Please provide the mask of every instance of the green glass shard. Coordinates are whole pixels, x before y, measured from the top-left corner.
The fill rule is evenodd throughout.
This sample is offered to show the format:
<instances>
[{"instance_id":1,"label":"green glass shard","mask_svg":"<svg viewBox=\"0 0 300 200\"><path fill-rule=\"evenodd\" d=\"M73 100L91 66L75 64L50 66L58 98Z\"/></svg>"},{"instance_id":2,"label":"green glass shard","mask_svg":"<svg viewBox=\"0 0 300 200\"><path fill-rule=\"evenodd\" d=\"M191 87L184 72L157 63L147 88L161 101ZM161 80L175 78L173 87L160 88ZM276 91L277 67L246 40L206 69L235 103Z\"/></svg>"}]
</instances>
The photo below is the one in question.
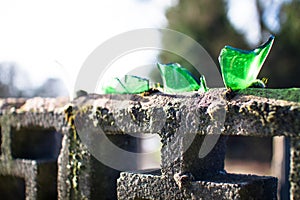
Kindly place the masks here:
<instances>
[{"instance_id":1,"label":"green glass shard","mask_svg":"<svg viewBox=\"0 0 300 200\"><path fill-rule=\"evenodd\" d=\"M274 36L270 36L269 40L264 44L253 50L249 51L235 48L230 46L226 46L222 49L219 57L219 61L224 82L227 88L231 88L233 90L239 90L244 89L251 86L253 84L258 83L256 82L263 83L259 81L258 82L257 77L259 72L272 46L274 40Z\"/></svg>"},{"instance_id":2,"label":"green glass shard","mask_svg":"<svg viewBox=\"0 0 300 200\"><path fill-rule=\"evenodd\" d=\"M207 86L206 85L206 81L204 75L201 75L200 80L200 86L198 90L198 91L203 92L207 92L208 90Z\"/></svg>"},{"instance_id":3,"label":"green glass shard","mask_svg":"<svg viewBox=\"0 0 300 200\"><path fill-rule=\"evenodd\" d=\"M135 94L144 92L149 90L149 80L135 76L127 75L125 75L125 79L122 81L118 78L114 78L109 85L109 86L104 87L103 90L105 94Z\"/></svg>"},{"instance_id":4,"label":"green glass shard","mask_svg":"<svg viewBox=\"0 0 300 200\"><path fill-rule=\"evenodd\" d=\"M207 91L206 84L205 85L205 80L206 79L202 78L199 83L190 72L186 69L182 67L177 63L166 64L162 64L158 63L157 65L160 71L163 82L163 89L165 93L178 93L182 92L195 91L200 89L200 91Z\"/></svg>"},{"instance_id":5,"label":"green glass shard","mask_svg":"<svg viewBox=\"0 0 300 200\"><path fill-rule=\"evenodd\" d=\"M139 77L130 75L126 75L124 84L127 90L130 94L135 94L144 92L149 90L149 81L150 80Z\"/></svg>"},{"instance_id":6,"label":"green glass shard","mask_svg":"<svg viewBox=\"0 0 300 200\"><path fill-rule=\"evenodd\" d=\"M104 94L123 94L127 93L127 91L125 87L122 82L121 82L119 78L115 78L111 80L108 86L104 87L103 90Z\"/></svg>"}]
</instances>

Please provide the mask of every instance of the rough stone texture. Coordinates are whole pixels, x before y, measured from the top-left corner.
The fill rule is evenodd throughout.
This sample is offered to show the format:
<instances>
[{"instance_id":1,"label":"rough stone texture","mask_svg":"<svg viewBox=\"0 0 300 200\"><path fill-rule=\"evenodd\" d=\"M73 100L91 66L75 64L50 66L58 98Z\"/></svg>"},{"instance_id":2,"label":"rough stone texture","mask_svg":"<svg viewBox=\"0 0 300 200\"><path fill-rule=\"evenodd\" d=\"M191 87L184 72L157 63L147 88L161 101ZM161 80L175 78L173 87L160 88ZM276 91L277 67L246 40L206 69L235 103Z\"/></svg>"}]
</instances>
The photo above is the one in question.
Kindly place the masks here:
<instances>
[{"instance_id":1,"label":"rough stone texture","mask_svg":"<svg viewBox=\"0 0 300 200\"><path fill-rule=\"evenodd\" d=\"M23 197L27 199L96 199L100 197L107 199L116 199L116 181L119 176L120 171L112 169L102 164L91 155L81 141L72 122L73 118L73 108L67 98L47 98L15 99L10 98L6 99L0 99L0 116L1 146L0 169L0 180L11 180L12 185L16 185L10 191L17 191L11 196L7 195L8 199L19 199ZM136 150L135 138L131 138L126 135L111 135L110 138L115 144L121 146L130 143L131 151ZM7 189L4 184L0 185L0 192ZM136 162L130 164L136 166Z\"/></svg>"},{"instance_id":2,"label":"rough stone texture","mask_svg":"<svg viewBox=\"0 0 300 200\"><path fill-rule=\"evenodd\" d=\"M1 198L6 199L19 199L23 196L25 197L22 193L25 190L26 197L27 200L36 199L57 199L57 163L54 161L39 162L35 161L16 159L18 160L0 160L0 184ZM25 188L17 184L13 185L17 178L23 180ZM9 188L8 183L4 181L3 177L9 177L14 179L11 183L10 188ZM7 192L10 191L10 193Z\"/></svg>"},{"instance_id":3,"label":"rough stone texture","mask_svg":"<svg viewBox=\"0 0 300 200\"><path fill-rule=\"evenodd\" d=\"M213 156L208 156L206 162L196 158L202 138L194 134L205 135L210 133L214 133L211 128L214 118L219 116L214 114L218 110L225 109L226 113L224 124L225 129L222 134L229 135L238 135L266 137L281 135L292 137L298 136L299 132L299 101L299 89L280 90L251 89L235 94L230 94L230 100L226 101L224 98L226 90L210 90L210 92L204 94L192 93L174 96L175 95L158 94L151 96L142 97L138 95L129 95L125 96L111 95L94 95L77 99L74 104L78 107L76 117L81 123L93 130L95 126L101 128L106 134L127 133L157 133L161 136L163 145L162 150L162 169L163 176L169 177L168 180L173 181L173 176L180 174L192 180L207 176L209 177L223 170L223 163L224 149L220 148L216 153L211 152ZM185 150L185 138L189 138L189 134L196 138L194 145L187 144L191 152ZM266 188L264 192L274 194L274 186ZM217 159L214 166L209 165L213 158ZM170 185L165 190L175 190ZM281 91L288 95L281 95ZM248 90L250 95L246 95Z\"/></svg>"},{"instance_id":4,"label":"rough stone texture","mask_svg":"<svg viewBox=\"0 0 300 200\"><path fill-rule=\"evenodd\" d=\"M155 174L148 173L142 174L143 173L122 172L117 182L118 188L118 199L122 200L137 199L207 199L211 200L240 199L276 199L276 195L277 179L273 177L249 175L221 174L209 180L205 180L193 181L186 185L180 188L174 180Z\"/></svg>"},{"instance_id":5,"label":"rough stone texture","mask_svg":"<svg viewBox=\"0 0 300 200\"><path fill-rule=\"evenodd\" d=\"M27 100L23 99L8 99L0 99L0 119L1 141L0 174L0 183L1 197L5 199L57 199L58 196L57 191L57 176L58 166L56 160L60 151L62 134L60 133L64 125L63 106L67 103L67 99L48 99L36 98ZM5 182L7 179L8 183Z\"/></svg>"},{"instance_id":6,"label":"rough stone texture","mask_svg":"<svg viewBox=\"0 0 300 200\"><path fill-rule=\"evenodd\" d=\"M175 173L191 173L196 180L199 180L199 178L207 177L224 171L224 164L226 144L226 137L222 136L219 139L217 143L209 154L203 158L199 158L199 151L205 136L196 135L192 143L187 147L185 147L182 141L184 140L184 134L175 134L166 145L163 146L161 150L161 158L162 162L161 164L161 168L163 175L169 176L173 177Z\"/></svg>"},{"instance_id":7,"label":"rough stone texture","mask_svg":"<svg viewBox=\"0 0 300 200\"><path fill-rule=\"evenodd\" d=\"M248 89L250 94L256 93L257 96L251 95L238 95L228 103L228 111L226 116L225 129L226 127L225 133L228 134L259 136L279 136L281 135L291 137L299 137L300 121L300 107L299 109L300 101L300 89L281 90L269 89L265 91L263 90ZM283 100L285 96L282 96L281 91L286 94L285 99L289 100L291 99L296 101L289 101ZM242 92L246 94L246 91Z\"/></svg>"},{"instance_id":8,"label":"rough stone texture","mask_svg":"<svg viewBox=\"0 0 300 200\"><path fill-rule=\"evenodd\" d=\"M300 199L300 171L299 173L300 167L300 137L296 138L291 138L291 150L290 155L291 153L290 175L290 180L291 186L290 191L291 195L291 199Z\"/></svg>"},{"instance_id":9,"label":"rough stone texture","mask_svg":"<svg viewBox=\"0 0 300 200\"><path fill-rule=\"evenodd\" d=\"M212 127L218 120L220 110L225 109L226 115L222 135L236 135L272 137L281 135L291 137L291 171L290 175L292 199L299 199L299 151L300 123L300 89L248 89L235 94L227 94L228 99L224 99L226 89L213 89L204 94L188 93L179 95L153 94L149 96L131 95L94 95L82 96L70 103L67 98L0 99L0 127L1 135L0 180L11 182L15 181L17 190L25 192L24 196L28 199L35 199L46 194L57 195L59 199L80 199L84 198L93 199L102 195L106 191L107 199L114 199L117 191L113 191L119 172L106 167L93 158L79 139L74 124L74 120L83 124L88 129L96 132L101 129L108 135L115 136L120 145L126 141L124 133L145 133L158 134L162 137L163 149L172 144L180 144L182 148L189 146L191 152L199 151L199 146L204 136L210 133L215 133ZM273 191L276 180L270 177L262 177L248 178L244 175L235 175L223 174L224 185L212 178L215 172L215 177L222 177L223 159L222 147L207 158L217 160L216 166L200 165L199 161L208 164L212 162L197 159L192 155L175 146L173 154L167 151L163 152L164 161L162 165L163 175L152 175L128 173L123 172L118 184L118 192L126 190L130 191L122 177L142 177L131 183L138 188L130 188L146 194L156 195L163 194L166 199L183 195L188 198L200 197L207 191L214 191L213 195L218 195L222 190L228 196L233 195L237 198L245 199L252 196L254 190L260 195L267 191ZM161 183L159 190L152 190L139 180ZM25 154L25 150L30 152L30 146L23 142L31 136L32 147L37 146L38 151ZM48 191L43 192L43 185L52 185L57 174L57 192L51 186ZM46 140L51 140L53 144L47 151L40 148ZM189 135L196 138L194 145L188 146L189 138L182 135ZM212 167L214 172L206 177L202 171ZM180 156L178 160L173 159L175 154ZM59 145L54 141L61 141L61 151ZM216 148L223 145L220 140ZM46 169L51 173L43 174ZM199 188L203 188L203 192L199 193ZM139 191L139 187L146 188Z\"/></svg>"},{"instance_id":10,"label":"rough stone texture","mask_svg":"<svg viewBox=\"0 0 300 200\"><path fill-rule=\"evenodd\" d=\"M197 134L205 134L210 125L211 114L207 110L212 105L218 104L223 105L226 110L225 130L222 134L231 135L258 136L260 137L265 136L269 137L276 136L298 137L300 128L300 89L248 89L234 95L230 101L224 100L226 89L213 89L204 94L194 93L188 93L180 95L157 94L143 97L139 95L93 95L80 97L73 102L75 110L80 110L77 114L88 127L93 129L95 125L102 128L106 134L127 133L159 133L164 131L165 127L169 132L160 136L165 137L172 133L171 129L176 129L179 125L182 130L189 130L190 133L197 129ZM175 113L183 113L188 120L179 118ZM282 93L288 95L283 97ZM200 124L200 128L196 127Z\"/></svg>"}]
</instances>

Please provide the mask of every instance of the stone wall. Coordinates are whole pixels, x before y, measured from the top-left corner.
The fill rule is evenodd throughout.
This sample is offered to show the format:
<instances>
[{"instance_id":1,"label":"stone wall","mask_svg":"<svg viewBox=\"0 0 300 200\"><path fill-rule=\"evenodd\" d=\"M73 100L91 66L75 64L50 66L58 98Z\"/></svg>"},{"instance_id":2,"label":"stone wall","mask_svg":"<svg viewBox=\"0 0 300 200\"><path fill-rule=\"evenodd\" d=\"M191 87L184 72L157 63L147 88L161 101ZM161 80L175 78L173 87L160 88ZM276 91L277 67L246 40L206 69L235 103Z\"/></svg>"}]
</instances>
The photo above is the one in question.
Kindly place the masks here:
<instances>
[{"instance_id":1,"label":"stone wall","mask_svg":"<svg viewBox=\"0 0 300 200\"><path fill-rule=\"evenodd\" d=\"M300 199L300 134L300 89L248 89L236 94L225 94L225 89L213 89L204 94L190 93L179 95L153 94L149 96L133 95L91 95L79 97L70 103L67 98L0 99L0 119L1 141L0 174L0 192L5 199L100 199L143 199L172 199L176 198L195 199L223 199L276 198L276 178L263 176L227 174L224 170L224 146L227 136L238 135L264 137L285 136L291 138L291 165L290 169L291 199ZM119 171L106 166L93 157L82 143L78 134L81 128L98 132L101 128L113 143L130 151L136 151L138 146L135 138L123 133L159 134L163 142L161 170L152 173L138 172L125 172L137 167L138 158L135 162L123 163L121 176ZM211 153L204 159L198 159L197 154L204 138L208 134L216 134L211 126L219 115L215 115L220 106L225 109L226 116L222 126L222 135ZM185 129L194 134L195 139L193 143L187 145ZM76 127L76 122L85 126ZM183 151L179 147L186 147L187 151ZM163 118L165 123L160 124Z\"/></svg>"}]
</instances>

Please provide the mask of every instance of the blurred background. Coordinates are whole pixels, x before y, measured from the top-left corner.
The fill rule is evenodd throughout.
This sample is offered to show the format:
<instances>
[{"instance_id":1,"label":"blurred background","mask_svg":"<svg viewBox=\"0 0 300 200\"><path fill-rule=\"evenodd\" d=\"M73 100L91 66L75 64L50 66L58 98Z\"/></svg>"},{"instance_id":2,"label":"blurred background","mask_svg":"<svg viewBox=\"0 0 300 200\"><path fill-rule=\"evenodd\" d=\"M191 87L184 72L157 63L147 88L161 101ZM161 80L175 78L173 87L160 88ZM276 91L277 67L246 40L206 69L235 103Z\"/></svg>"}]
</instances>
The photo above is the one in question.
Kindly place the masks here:
<instances>
[{"instance_id":1,"label":"blurred background","mask_svg":"<svg viewBox=\"0 0 300 200\"><path fill-rule=\"evenodd\" d=\"M81 65L92 51L103 42L112 37L123 32L138 28L170 28L184 33L199 42L208 52L216 63L221 48L227 45L245 49L251 49L265 42L271 34L276 36L275 42L270 54L259 76L268 78L268 88L299 87L300 83L299 75L300 29L299 11L300 4L298 0L216 0L212 2L208 0L167 0L163 1L155 0L93 1L86 3L79 1L55 1L44 3L35 0L23 1L0 1L0 24L1 28L0 39L0 72L1 96L47 96L68 95L75 81ZM131 56L126 62L130 63L134 57L136 63L141 62L154 63L158 61L165 62L178 62L189 68L189 64L180 58L166 53L155 54L151 53L140 56ZM164 44L166 38L161 40Z\"/></svg>"},{"instance_id":2,"label":"blurred background","mask_svg":"<svg viewBox=\"0 0 300 200\"><path fill-rule=\"evenodd\" d=\"M0 97L29 97L38 96L47 97L66 96L70 95L78 73L82 64L90 53L101 43L115 35L137 28L170 28L186 34L200 43L208 52L216 63L220 50L227 44L238 48L251 49L266 41L271 34L275 35L275 42L259 76L268 78L268 88L275 88L300 87L300 0L163 0L145 0L76 1L55 1L43 2L34 0L22 1L0 1ZM288 170L288 156L285 150L288 146L288 141L282 138L273 140L268 138L253 138L231 137L228 142L228 151L226 161L226 168L228 172L253 173L267 175L275 175L282 178L282 200L288 195L288 180L284 170ZM192 67L183 59L164 52L155 54L154 52L140 56L132 56L127 61L129 66L132 62L141 63L170 62L177 62L193 71ZM145 162L144 167L159 167L159 156L151 161ZM149 76L159 79L158 71L150 71ZM145 150L150 151L152 147L144 146ZM163 44L167 38L162 38ZM274 169L274 162L278 168ZM277 170L283 168L283 172ZM209 79L215 77L205 77ZM158 145L153 145L156 149Z\"/></svg>"}]
</instances>

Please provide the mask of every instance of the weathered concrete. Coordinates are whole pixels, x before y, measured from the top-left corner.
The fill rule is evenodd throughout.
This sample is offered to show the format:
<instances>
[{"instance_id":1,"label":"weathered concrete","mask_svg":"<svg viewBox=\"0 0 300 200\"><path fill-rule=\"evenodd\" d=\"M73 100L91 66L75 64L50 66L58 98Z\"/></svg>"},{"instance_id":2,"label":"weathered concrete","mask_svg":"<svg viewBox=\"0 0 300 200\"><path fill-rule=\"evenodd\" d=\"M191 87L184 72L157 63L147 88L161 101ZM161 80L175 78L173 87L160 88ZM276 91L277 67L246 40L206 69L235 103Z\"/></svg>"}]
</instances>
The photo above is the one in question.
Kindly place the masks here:
<instances>
[{"instance_id":1,"label":"weathered concrete","mask_svg":"<svg viewBox=\"0 0 300 200\"><path fill-rule=\"evenodd\" d=\"M194 93L189 93L178 95L155 94L150 96L141 97L140 95L93 95L80 97L74 101L74 109L79 111L77 116L85 120L84 123L92 129L96 126L100 127L104 130L106 134L112 134L128 132L133 133L158 133L162 131L165 122L169 124L166 128L173 129L180 125L176 121L181 116L173 117L178 113L184 112L186 116L190 114L197 117L192 117L180 124L181 129L193 131L194 126L201 123L201 127L197 130L197 134L206 135L206 130L210 125L210 113L206 111L211 104L216 103L224 104L226 111L225 129L223 134L230 135L259 136L257 137L268 136L266 137L279 136L298 137L300 128L300 99L300 89L294 89L287 90L279 89L249 89L237 94L229 101L225 101L224 97L226 90L222 89L214 89L204 94ZM284 101L281 92L285 94L289 94ZM252 94L257 92L257 97ZM89 118L91 114L95 118ZM287 101L291 99L296 101ZM103 115L100 113L108 113ZM129 126L128 122L132 122Z\"/></svg>"},{"instance_id":2,"label":"weathered concrete","mask_svg":"<svg viewBox=\"0 0 300 200\"><path fill-rule=\"evenodd\" d=\"M53 199L57 198L57 174L58 166L56 160L60 152L62 135L57 131L61 131L64 121L62 105L68 101L61 99L47 99L37 98L28 100L22 99L0 99L0 118L1 140L0 174L1 190L10 189L10 193L6 192L1 192L4 196L0 195L5 199L18 199L22 198L31 199ZM11 188L5 185L11 183ZM9 181L6 184L5 179Z\"/></svg>"},{"instance_id":3,"label":"weathered concrete","mask_svg":"<svg viewBox=\"0 0 300 200\"><path fill-rule=\"evenodd\" d=\"M219 110L225 109L226 113L222 135L238 135L271 137L281 135L291 138L291 194L293 199L299 199L299 154L300 120L300 89L249 89L230 95L228 100L224 99L225 89L213 89L204 94L190 93L178 95L154 94L149 96L131 95L94 95L82 96L70 103L67 98L53 99L44 98L22 99L0 99L0 119L1 141L0 173L4 180L10 180L14 176L17 180L17 188L25 187L27 199L34 199L41 195L42 188L37 187L39 179L44 181L45 185L53 183L53 178L44 179L42 173L36 173L40 166L49 166L57 180L57 194L59 199L80 199L85 198L92 199L103 195L105 191L98 188L108 188L116 183L118 171L111 171L92 157L78 137L74 123L74 119L84 124L85 128L96 132L100 129L109 135L115 136L120 145L126 141L124 133L143 133L160 134L164 148L171 144L179 144L183 147L189 147L190 151L184 151L175 147L173 152L163 152L163 175L156 179L149 175L149 181L154 180L158 181L166 180L170 181L160 187L165 193L182 194L188 184L195 198L202 195L196 188L210 188L202 191L216 191L212 193L218 195L222 186L219 181L212 179L213 175L221 176L223 172L223 155L221 148L211 155L207 161L197 159L191 152L199 151L199 146L204 136L214 132L211 128ZM242 176L224 174L229 177L224 179L224 191L252 191L265 188L259 192L272 191L276 180L270 177L255 177L255 182ZM19 137L24 134L24 138L29 137L31 131L35 139L29 140L40 149L36 152L25 154L24 151L30 151L30 146L26 146ZM58 160L56 158L60 146L54 143L47 151L40 148L46 140L56 141L61 133L62 137ZM122 183L122 177L128 177L131 181L131 176L148 176L144 174L122 173L120 180L118 192L128 187ZM155 191L150 189L140 190L144 194L154 193L158 195L162 190ZM190 146L184 135L189 135L197 141ZM110 191L104 195L113 199L117 191ZM234 176L246 181L241 184L237 178L234 185L230 180ZM232 193L238 198L245 198L240 194L252 195L246 192ZM54 163L58 163L58 169L50 167ZM215 159L216 164L212 167L210 159ZM139 186L131 189L140 191ZM220 141L216 147L224 145ZM208 169L212 169L214 173L210 174ZM239 189L233 190L236 184ZM201 166L201 162L207 164ZM246 183L247 189L243 189ZM192 197L190 193L186 197Z\"/></svg>"},{"instance_id":4,"label":"weathered concrete","mask_svg":"<svg viewBox=\"0 0 300 200\"><path fill-rule=\"evenodd\" d=\"M60 199L94 199L100 197L110 199L116 199L116 181L119 176L120 171L112 169L104 165L94 158L88 151L86 147L82 144L72 121L74 119L73 108L67 98L49 98L15 99L10 98L6 99L0 99L0 114L1 148L0 175L3 175L3 180L10 179L5 177L20 177L19 185L25 185L27 199L35 199L41 196L43 200L46 193L51 199L57 198ZM135 139L130 138L126 135L111 135L110 138L117 145L123 145ZM9 167L4 167L8 165L22 169L25 168L35 169L35 172L25 172L20 175L17 174L23 171L14 170ZM41 160L44 163L50 162L49 167L55 164L55 168L50 172L45 164L39 164ZM40 166L43 166L43 171L48 173L36 173ZM134 145L128 150L135 150L136 146L133 141L129 143ZM46 188L51 189L52 193L47 192ZM25 162L28 165L17 164ZM51 177L55 177L55 182L53 182Z\"/></svg>"},{"instance_id":5,"label":"weathered concrete","mask_svg":"<svg viewBox=\"0 0 300 200\"><path fill-rule=\"evenodd\" d=\"M276 193L277 179L273 177L249 175L223 174L219 174L219 175L210 180L201 180L188 182L180 188L173 179L155 174L147 173L141 174L143 173L122 172L118 181L118 199L124 200L133 199L200 199L214 200L237 199L276 199Z\"/></svg>"},{"instance_id":6,"label":"weathered concrete","mask_svg":"<svg viewBox=\"0 0 300 200\"><path fill-rule=\"evenodd\" d=\"M250 95L256 90L258 96L235 94L230 101L225 101L223 98L225 90L212 90L204 95L196 93L176 96L161 94L145 97L137 95L120 96L116 95L107 95L83 97L77 99L75 104L80 108L77 116L81 123L93 129L100 126L107 134L124 133L128 132L133 133L143 132L144 133L157 133L161 136L163 144L162 151L162 169L163 177L172 177L165 180L174 181L172 176L180 174L187 175L187 179L196 180L205 177L212 177L223 171L224 148L217 148L222 142L216 146L217 151L210 156L205 157L208 161L196 159L203 137L196 135L206 135L210 129L214 109L209 109L211 105L216 106L222 105L226 111L226 117L224 123L225 127L223 134L229 135L266 136L284 135L293 137L298 135L299 129L299 122L298 118L299 112L299 95L298 90L288 91L295 101L285 101L283 96L278 100L275 95L281 90L267 90L249 89ZM187 144L190 150L185 151L185 145L184 138L194 132L192 139L196 142L193 144ZM274 190L276 183L271 177L273 185L269 187L265 187L264 194L275 194ZM178 190L164 181L165 185L169 185L165 190ZM144 187L152 191L150 185ZM119 193L120 200L124 197ZM180 133L179 129L186 131ZM126 190L132 186L127 185ZM214 158L216 162L212 162ZM160 196L163 199L167 198ZM184 119L185 116L188 120Z\"/></svg>"},{"instance_id":7,"label":"weathered concrete","mask_svg":"<svg viewBox=\"0 0 300 200\"><path fill-rule=\"evenodd\" d=\"M15 160L0 160L0 188L1 194L1 198L6 199L20 199L23 195L27 200L36 199L57 199L57 163L54 161L33 161L21 159ZM8 178L12 179L10 188L5 181ZM10 189L10 192L4 191L6 189ZM25 194L22 195L22 193L25 189ZM19 183L15 182L19 179ZM5 194L7 196L2 196Z\"/></svg>"},{"instance_id":8,"label":"weathered concrete","mask_svg":"<svg viewBox=\"0 0 300 200\"><path fill-rule=\"evenodd\" d=\"M291 138L291 143L290 160L291 164L290 165L290 182L291 186L290 191L291 195L291 199L300 199L300 171L299 173L300 167L300 137L296 138Z\"/></svg>"}]
</instances>

